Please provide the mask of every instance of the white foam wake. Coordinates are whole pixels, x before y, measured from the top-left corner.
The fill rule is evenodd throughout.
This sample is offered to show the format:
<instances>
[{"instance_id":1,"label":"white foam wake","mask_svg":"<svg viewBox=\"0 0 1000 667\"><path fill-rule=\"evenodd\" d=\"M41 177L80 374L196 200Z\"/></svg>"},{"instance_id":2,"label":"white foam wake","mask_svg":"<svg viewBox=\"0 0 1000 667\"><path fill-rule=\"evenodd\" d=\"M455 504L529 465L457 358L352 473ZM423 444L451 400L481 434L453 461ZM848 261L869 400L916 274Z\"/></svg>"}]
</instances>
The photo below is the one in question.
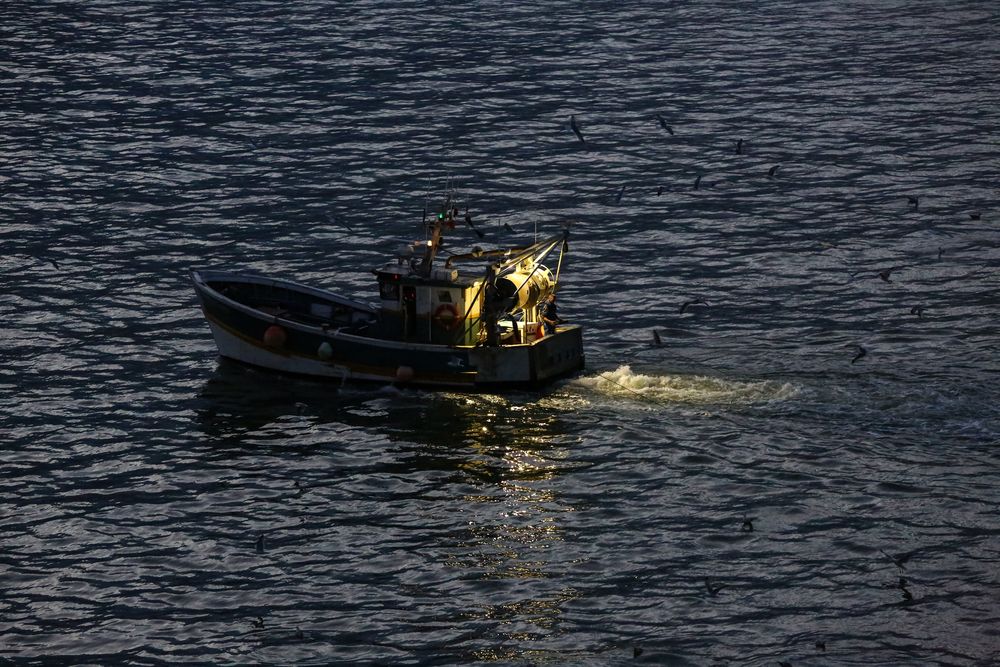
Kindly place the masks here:
<instances>
[{"instance_id":1,"label":"white foam wake","mask_svg":"<svg viewBox=\"0 0 1000 667\"><path fill-rule=\"evenodd\" d=\"M724 403L752 404L790 398L798 392L792 384L767 381L742 381L698 375L647 375L633 372L627 364L613 370L577 379L576 383L601 394L625 398L642 399L667 403L709 404Z\"/></svg>"}]
</instances>

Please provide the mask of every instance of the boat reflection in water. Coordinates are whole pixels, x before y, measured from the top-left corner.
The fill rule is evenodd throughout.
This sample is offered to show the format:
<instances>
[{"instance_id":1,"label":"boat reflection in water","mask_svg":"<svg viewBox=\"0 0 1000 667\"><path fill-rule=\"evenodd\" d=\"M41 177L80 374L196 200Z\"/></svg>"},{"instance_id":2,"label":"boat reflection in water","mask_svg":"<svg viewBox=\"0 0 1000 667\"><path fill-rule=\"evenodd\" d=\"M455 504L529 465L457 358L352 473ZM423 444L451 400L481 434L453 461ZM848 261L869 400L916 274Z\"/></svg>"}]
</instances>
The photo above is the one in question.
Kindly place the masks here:
<instances>
[{"instance_id":1,"label":"boat reflection in water","mask_svg":"<svg viewBox=\"0 0 1000 667\"><path fill-rule=\"evenodd\" d=\"M580 565L580 547L565 542L566 523L578 509L564 497L564 480L579 465L569 455L580 438L565 435L559 398L528 393L501 395L338 387L322 382L274 377L236 364L222 364L202 390L196 410L203 431L226 473L224 483L243 497L266 491L268 501L254 505L255 525L282 525L269 540L294 545L309 600L313 589L322 586L335 597L340 586L365 599L352 601L347 609L361 609L366 604L419 611L409 623L430 623L448 636L467 637L458 645L425 649L460 654L461 660L541 659L550 654L564 657L574 649L559 645L564 607L580 596L564 577ZM324 619L302 618L298 624L323 628L335 637L353 622L368 628L372 622L369 611L340 612L337 626ZM296 566L285 553L284 566Z\"/></svg>"},{"instance_id":2,"label":"boat reflection in water","mask_svg":"<svg viewBox=\"0 0 1000 667\"><path fill-rule=\"evenodd\" d=\"M484 631L483 646L470 652L473 659L485 661L542 660L555 655L565 660L566 650L554 652L549 640L559 635L564 606L581 595L575 588L565 585L559 575L573 564L565 561L564 518L575 510L559 496L558 478L568 470L566 443L554 445L552 435L557 416L526 426L519 416L512 419L511 405L497 399L496 409L486 412L494 419L486 427L472 426L463 434L469 450L475 454L462 465L467 475L480 481L477 490L464 495L466 519L463 533L453 546L446 547L446 564L474 582L464 602L468 609L455 620L480 626Z\"/></svg>"}]
</instances>

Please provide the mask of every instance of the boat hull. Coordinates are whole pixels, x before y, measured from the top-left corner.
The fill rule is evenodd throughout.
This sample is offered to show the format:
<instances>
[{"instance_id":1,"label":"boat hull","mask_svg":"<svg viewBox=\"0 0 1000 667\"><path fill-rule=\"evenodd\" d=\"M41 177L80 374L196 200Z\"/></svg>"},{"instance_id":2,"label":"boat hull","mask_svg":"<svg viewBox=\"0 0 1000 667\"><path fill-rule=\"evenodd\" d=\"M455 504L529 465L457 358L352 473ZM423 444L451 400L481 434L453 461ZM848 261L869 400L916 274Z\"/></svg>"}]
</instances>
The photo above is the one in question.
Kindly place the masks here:
<instances>
[{"instance_id":1,"label":"boat hull","mask_svg":"<svg viewBox=\"0 0 1000 667\"><path fill-rule=\"evenodd\" d=\"M340 381L355 380L468 389L538 386L583 369L582 329L578 326L562 326L555 334L526 343L496 347L428 344L384 339L365 332L378 330L375 309L330 292L286 281L222 272L193 272L196 292L221 356L243 363L279 372ZM340 322L303 322L290 315L256 309L227 296L217 287L228 284L278 289L288 300L310 305L314 311L329 304L343 311Z\"/></svg>"}]
</instances>

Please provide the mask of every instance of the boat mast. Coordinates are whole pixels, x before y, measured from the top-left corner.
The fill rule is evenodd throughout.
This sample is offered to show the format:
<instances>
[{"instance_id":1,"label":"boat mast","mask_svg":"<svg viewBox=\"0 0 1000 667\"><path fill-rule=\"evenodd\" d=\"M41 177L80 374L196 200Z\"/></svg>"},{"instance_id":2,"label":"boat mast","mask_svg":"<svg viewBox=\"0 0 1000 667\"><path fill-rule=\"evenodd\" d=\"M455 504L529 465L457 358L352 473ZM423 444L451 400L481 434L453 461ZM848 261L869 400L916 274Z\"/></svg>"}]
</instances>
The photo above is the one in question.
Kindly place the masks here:
<instances>
[{"instance_id":1,"label":"boat mast","mask_svg":"<svg viewBox=\"0 0 1000 667\"><path fill-rule=\"evenodd\" d=\"M450 228L454 228L454 218L455 206L452 193L449 189L442 209L438 211L433 220L430 239L426 241L427 245L422 259L417 268L417 273L422 277L429 277L432 269L433 263L440 246L443 225L448 224Z\"/></svg>"}]
</instances>

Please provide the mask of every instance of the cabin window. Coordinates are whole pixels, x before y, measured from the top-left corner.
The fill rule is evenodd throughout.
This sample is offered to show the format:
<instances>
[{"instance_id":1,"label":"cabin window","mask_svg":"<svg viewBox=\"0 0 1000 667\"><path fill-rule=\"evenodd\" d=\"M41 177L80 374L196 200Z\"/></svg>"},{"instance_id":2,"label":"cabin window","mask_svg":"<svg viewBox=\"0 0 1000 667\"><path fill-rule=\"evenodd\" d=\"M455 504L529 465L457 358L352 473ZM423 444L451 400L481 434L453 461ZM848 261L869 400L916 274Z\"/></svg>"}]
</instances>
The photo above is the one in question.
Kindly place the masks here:
<instances>
[{"instance_id":1,"label":"cabin window","mask_svg":"<svg viewBox=\"0 0 1000 667\"><path fill-rule=\"evenodd\" d=\"M394 300L398 301L400 292L399 291L399 283L387 282L380 282L380 295L382 300Z\"/></svg>"},{"instance_id":2,"label":"cabin window","mask_svg":"<svg viewBox=\"0 0 1000 667\"><path fill-rule=\"evenodd\" d=\"M333 306L329 304L311 303L310 306L310 314L321 319L331 319L333 312Z\"/></svg>"},{"instance_id":3,"label":"cabin window","mask_svg":"<svg viewBox=\"0 0 1000 667\"><path fill-rule=\"evenodd\" d=\"M444 290L438 292L438 303L452 303L452 296L450 291Z\"/></svg>"}]
</instances>

